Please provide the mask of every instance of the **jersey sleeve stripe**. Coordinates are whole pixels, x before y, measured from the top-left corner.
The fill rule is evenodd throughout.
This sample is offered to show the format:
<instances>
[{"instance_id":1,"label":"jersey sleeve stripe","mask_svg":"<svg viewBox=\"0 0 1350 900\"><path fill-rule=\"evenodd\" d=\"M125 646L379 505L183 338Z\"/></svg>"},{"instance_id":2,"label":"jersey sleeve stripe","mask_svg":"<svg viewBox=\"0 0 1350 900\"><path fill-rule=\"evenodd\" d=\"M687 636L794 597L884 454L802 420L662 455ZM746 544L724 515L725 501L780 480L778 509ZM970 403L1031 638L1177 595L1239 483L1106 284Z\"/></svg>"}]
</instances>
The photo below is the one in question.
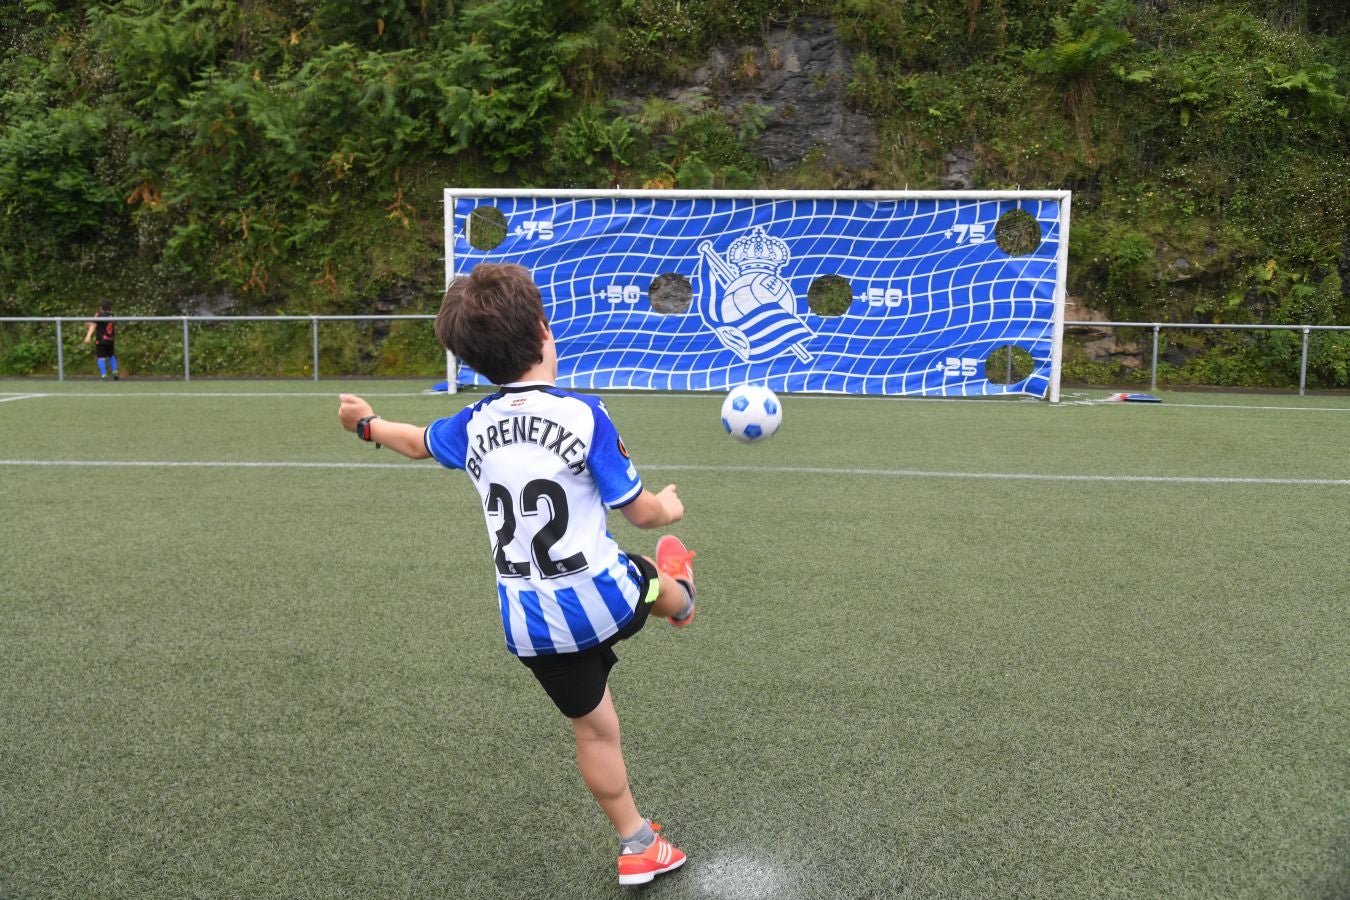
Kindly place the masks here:
<instances>
[{"instance_id":1,"label":"jersey sleeve stripe","mask_svg":"<svg viewBox=\"0 0 1350 900\"><path fill-rule=\"evenodd\" d=\"M642 482L638 482L629 492L620 499L614 502L607 504L611 509L618 509L635 501L640 494L643 488Z\"/></svg>"}]
</instances>

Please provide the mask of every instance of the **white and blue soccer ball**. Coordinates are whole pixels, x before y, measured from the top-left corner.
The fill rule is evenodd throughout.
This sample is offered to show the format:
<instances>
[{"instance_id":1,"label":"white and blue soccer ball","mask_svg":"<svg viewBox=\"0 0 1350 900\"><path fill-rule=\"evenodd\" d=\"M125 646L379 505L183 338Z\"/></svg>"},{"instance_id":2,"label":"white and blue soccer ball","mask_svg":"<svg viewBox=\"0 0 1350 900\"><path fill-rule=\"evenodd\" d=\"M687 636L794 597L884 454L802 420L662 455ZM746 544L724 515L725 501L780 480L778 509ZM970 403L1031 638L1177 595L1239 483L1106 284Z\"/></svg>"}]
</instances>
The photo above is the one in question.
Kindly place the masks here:
<instances>
[{"instance_id":1,"label":"white and blue soccer ball","mask_svg":"<svg viewBox=\"0 0 1350 900\"><path fill-rule=\"evenodd\" d=\"M777 396L767 387L756 385L740 385L729 392L724 400L721 411L722 423L727 433L740 442L751 443L765 440L773 436L780 428L782 421L782 406Z\"/></svg>"}]
</instances>

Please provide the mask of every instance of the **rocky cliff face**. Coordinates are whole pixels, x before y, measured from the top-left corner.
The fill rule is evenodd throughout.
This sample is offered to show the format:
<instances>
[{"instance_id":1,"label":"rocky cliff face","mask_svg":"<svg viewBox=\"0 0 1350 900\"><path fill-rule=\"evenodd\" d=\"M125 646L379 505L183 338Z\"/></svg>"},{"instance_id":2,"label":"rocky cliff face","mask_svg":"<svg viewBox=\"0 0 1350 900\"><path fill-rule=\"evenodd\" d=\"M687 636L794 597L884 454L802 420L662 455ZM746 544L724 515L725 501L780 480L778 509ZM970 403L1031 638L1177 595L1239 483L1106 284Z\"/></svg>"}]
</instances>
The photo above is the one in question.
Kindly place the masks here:
<instances>
[{"instance_id":1,"label":"rocky cliff face","mask_svg":"<svg viewBox=\"0 0 1350 900\"><path fill-rule=\"evenodd\" d=\"M751 148L773 171L783 171L808 161L835 175L835 187L871 188L871 165L878 138L868 117L849 108L845 97L851 73L851 57L829 20L802 18L767 33L761 44L716 49L702 66L690 73L687 82L669 88L666 97L690 110L717 109L733 124L755 121L763 124Z\"/></svg>"},{"instance_id":2,"label":"rocky cliff face","mask_svg":"<svg viewBox=\"0 0 1350 900\"><path fill-rule=\"evenodd\" d=\"M734 109L753 103L769 107L764 128L753 149L775 170L787 169L809 159L840 176L840 180L856 187L866 186L878 137L869 118L850 109L846 101L847 86L852 74L851 59L830 21L805 19L769 32L763 46L740 48L733 57L723 52L715 54L702 72L705 81L726 83L723 102Z\"/></svg>"}]
</instances>

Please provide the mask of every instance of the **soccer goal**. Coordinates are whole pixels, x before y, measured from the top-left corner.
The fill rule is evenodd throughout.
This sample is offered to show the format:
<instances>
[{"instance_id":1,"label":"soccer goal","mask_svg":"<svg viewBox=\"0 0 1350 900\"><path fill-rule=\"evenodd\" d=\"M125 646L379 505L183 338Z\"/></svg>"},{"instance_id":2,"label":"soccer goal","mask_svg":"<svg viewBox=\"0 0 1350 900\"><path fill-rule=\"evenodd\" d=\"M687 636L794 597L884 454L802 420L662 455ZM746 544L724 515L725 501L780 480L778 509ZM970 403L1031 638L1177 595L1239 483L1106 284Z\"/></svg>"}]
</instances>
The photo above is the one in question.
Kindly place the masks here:
<instances>
[{"instance_id":1,"label":"soccer goal","mask_svg":"<svg viewBox=\"0 0 1350 900\"><path fill-rule=\"evenodd\" d=\"M751 381L778 391L937 396L1026 395L1058 401L1070 208L1069 191L841 192L554 190L445 190L446 283L484 261L518 263L528 268L541 288L552 328L561 348L559 384L576 389L722 390ZM451 366L450 383L484 383L476 372Z\"/></svg>"}]
</instances>

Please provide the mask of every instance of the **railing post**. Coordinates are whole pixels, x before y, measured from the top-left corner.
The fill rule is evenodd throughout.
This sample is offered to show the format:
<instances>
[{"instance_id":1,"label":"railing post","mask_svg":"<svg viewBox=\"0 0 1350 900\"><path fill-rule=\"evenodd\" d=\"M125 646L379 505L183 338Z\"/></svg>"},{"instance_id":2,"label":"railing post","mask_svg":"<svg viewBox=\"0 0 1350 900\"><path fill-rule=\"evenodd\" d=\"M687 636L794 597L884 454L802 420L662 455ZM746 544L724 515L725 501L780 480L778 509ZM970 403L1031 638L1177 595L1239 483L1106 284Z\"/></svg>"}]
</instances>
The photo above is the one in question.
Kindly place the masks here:
<instances>
[{"instance_id":1,"label":"railing post","mask_svg":"<svg viewBox=\"0 0 1350 900\"><path fill-rule=\"evenodd\" d=\"M1151 370L1151 377L1150 390L1157 390L1157 375L1159 351L1159 343L1160 323L1153 323L1152 351Z\"/></svg>"},{"instance_id":2,"label":"railing post","mask_svg":"<svg viewBox=\"0 0 1350 900\"><path fill-rule=\"evenodd\" d=\"M1304 396L1305 392L1308 356L1310 330L1309 326L1305 325L1302 330L1302 350L1300 370L1299 396Z\"/></svg>"},{"instance_id":3,"label":"railing post","mask_svg":"<svg viewBox=\"0 0 1350 900\"><path fill-rule=\"evenodd\" d=\"M184 375L185 382L190 380L190 358L189 335L189 321L187 316L182 317L183 337Z\"/></svg>"},{"instance_id":4,"label":"railing post","mask_svg":"<svg viewBox=\"0 0 1350 900\"><path fill-rule=\"evenodd\" d=\"M58 359L58 381L64 381L64 364L63 345L62 320L58 317L56 320L56 336Z\"/></svg>"},{"instance_id":5,"label":"railing post","mask_svg":"<svg viewBox=\"0 0 1350 900\"><path fill-rule=\"evenodd\" d=\"M317 382L319 379L319 354L318 331L318 318L311 316L312 330L312 358L313 380Z\"/></svg>"}]
</instances>

